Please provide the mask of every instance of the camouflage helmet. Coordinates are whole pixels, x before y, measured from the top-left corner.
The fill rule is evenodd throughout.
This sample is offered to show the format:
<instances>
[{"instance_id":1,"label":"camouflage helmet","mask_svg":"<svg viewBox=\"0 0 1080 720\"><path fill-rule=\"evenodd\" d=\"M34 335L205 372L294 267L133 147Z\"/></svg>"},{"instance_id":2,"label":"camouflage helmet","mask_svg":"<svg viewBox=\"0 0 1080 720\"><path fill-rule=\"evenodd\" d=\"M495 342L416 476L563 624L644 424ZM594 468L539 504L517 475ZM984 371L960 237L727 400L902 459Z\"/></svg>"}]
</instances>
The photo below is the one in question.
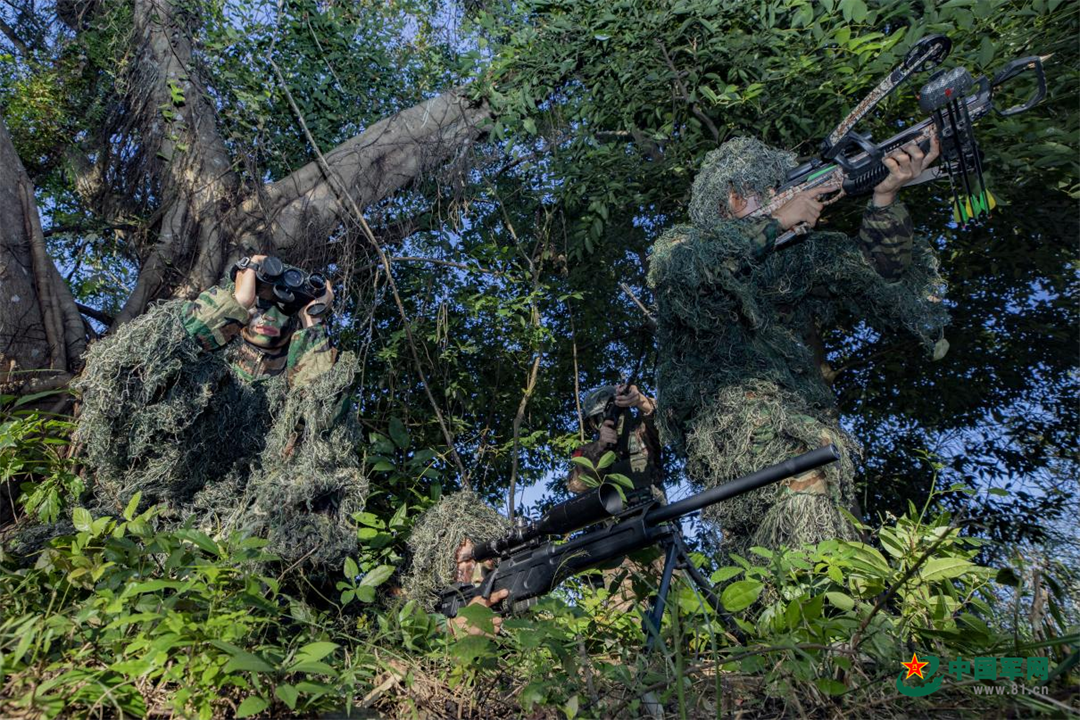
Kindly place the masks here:
<instances>
[{"instance_id":1,"label":"camouflage helmet","mask_svg":"<svg viewBox=\"0 0 1080 720\"><path fill-rule=\"evenodd\" d=\"M755 194L764 196L767 191L783 183L789 170L797 165L794 153L773 148L752 137L737 137L727 141L717 149L707 153L693 184L689 212L692 224L704 229L713 229L733 215L728 203L730 189L743 197Z\"/></svg>"},{"instance_id":2,"label":"camouflage helmet","mask_svg":"<svg viewBox=\"0 0 1080 720\"><path fill-rule=\"evenodd\" d=\"M592 418L603 413L609 401L615 397L616 393L616 388L612 385L606 385L597 388L589 392L582 401L582 409L583 415L587 418Z\"/></svg>"}]
</instances>

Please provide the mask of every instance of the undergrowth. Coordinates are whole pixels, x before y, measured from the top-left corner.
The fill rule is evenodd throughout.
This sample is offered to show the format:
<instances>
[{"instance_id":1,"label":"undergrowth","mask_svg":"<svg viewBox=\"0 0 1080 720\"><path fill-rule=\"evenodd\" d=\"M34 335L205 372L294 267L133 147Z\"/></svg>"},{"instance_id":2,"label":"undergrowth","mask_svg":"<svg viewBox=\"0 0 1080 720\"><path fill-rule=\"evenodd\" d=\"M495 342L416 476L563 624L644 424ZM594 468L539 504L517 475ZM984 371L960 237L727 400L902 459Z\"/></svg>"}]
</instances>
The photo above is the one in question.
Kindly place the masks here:
<instances>
[{"instance_id":1,"label":"undergrowth","mask_svg":"<svg viewBox=\"0 0 1080 720\"><path fill-rule=\"evenodd\" d=\"M934 509L942 493L875 528L862 527L866 542L831 541L776 553L758 547L718 567L702 553L693 558L710 572L730 618L718 616L688 584L675 583L656 652L645 653L639 614L620 611L608 590L577 578L504 626L499 636L451 634L442 618L395 598L404 540L415 516L433 500L418 484L431 454L381 448L381 496L368 513L357 514L357 551L330 586L275 561L260 538L211 535L196 528L162 529L156 508L140 508L137 496L120 517L96 517L78 505L63 511L75 529L32 558L0 554L0 716L22 718L91 717L312 717L316 716L596 718L646 716L664 707L667 717L911 717L947 708L954 716L1061 715L1076 707L1077 629L1068 568L1047 566L1037 588L1021 566L999 570L980 565L985 545L964 522ZM25 439L46 437L31 414L4 424L3 437L24 439L0 445L0 467L16 467L15 457L43 451ZM904 680L901 664L915 655L934 658L934 675ZM994 657L997 681L981 679L958 661ZM481 629L491 630L492 611L472 606L462 613ZM975 686L1019 687L1022 694L980 695ZM1034 598L1042 604L1038 614L1016 612ZM42 487L64 462L54 454ZM654 583L634 578L644 597Z\"/></svg>"}]
</instances>

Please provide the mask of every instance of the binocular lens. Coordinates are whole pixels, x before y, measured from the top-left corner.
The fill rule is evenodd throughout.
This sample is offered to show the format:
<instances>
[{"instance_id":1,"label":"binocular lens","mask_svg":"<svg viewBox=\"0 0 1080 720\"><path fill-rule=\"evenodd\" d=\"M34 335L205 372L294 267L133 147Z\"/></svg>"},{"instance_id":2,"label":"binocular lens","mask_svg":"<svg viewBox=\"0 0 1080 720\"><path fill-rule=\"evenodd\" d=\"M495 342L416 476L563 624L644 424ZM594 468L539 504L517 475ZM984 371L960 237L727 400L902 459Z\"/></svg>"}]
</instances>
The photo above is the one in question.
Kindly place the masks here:
<instances>
[{"instance_id":1,"label":"binocular lens","mask_svg":"<svg viewBox=\"0 0 1080 720\"><path fill-rule=\"evenodd\" d=\"M274 286L274 294L278 301L282 303L292 303L296 300L294 294L290 291L279 286Z\"/></svg>"},{"instance_id":2,"label":"binocular lens","mask_svg":"<svg viewBox=\"0 0 1080 720\"><path fill-rule=\"evenodd\" d=\"M291 268L285 272L282 281L288 288L297 288L301 287L304 281L304 276L302 272L293 268Z\"/></svg>"},{"instance_id":3,"label":"binocular lens","mask_svg":"<svg viewBox=\"0 0 1080 720\"><path fill-rule=\"evenodd\" d=\"M318 274L313 274L309 276L309 282L312 288L317 291L322 291L325 287L326 282L322 276Z\"/></svg>"}]
</instances>

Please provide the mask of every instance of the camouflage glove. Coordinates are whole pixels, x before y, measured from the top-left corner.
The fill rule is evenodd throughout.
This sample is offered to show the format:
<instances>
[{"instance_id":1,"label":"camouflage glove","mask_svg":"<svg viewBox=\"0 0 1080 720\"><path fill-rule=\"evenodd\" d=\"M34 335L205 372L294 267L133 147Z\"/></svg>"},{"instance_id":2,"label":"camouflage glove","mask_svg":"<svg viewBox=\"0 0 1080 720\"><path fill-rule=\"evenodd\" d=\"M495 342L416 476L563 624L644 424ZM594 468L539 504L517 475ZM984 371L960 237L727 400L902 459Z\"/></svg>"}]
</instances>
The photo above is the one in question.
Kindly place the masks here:
<instances>
[{"instance_id":1,"label":"camouflage glove","mask_svg":"<svg viewBox=\"0 0 1080 720\"><path fill-rule=\"evenodd\" d=\"M186 303L182 311L182 322L185 329L204 349L211 351L221 348L231 342L248 323L248 312L225 287L215 286L201 293L196 300Z\"/></svg>"},{"instance_id":2,"label":"camouflage glove","mask_svg":"<svg viewBox=\"0 0 1080 720\"><path fill-rule=\"evenodd\" d=\"M302 387L310 384L318 377L329 371L333 366L337 357L337 350L331 346L326 328L321 323L300 329L295 332L290 342L287 363L288 380L291 387Z\"/></svg>"}]
</instances>

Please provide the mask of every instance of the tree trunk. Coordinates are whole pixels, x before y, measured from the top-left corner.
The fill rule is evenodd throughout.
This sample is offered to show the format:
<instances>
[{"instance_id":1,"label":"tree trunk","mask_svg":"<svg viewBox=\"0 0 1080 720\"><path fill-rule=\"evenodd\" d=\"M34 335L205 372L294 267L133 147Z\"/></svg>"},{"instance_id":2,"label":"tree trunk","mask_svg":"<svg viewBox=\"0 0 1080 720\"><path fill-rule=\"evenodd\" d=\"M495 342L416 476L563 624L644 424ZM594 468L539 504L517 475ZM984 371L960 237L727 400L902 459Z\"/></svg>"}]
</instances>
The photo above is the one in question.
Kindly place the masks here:
<instances>
[{"instance_id":1,"label":"tree trunk","mask_svg":"<svg viewBox=\"0 0 1080 720\"><path fill-rule=\"evenodd\" d=\"M60 386L80 368L80 358L86 346L86 329L71 293L47 253L31 181L15 151L4 123L0 119L0 392L11 394L33 392Z\"/></svg>"}]
</instances>

